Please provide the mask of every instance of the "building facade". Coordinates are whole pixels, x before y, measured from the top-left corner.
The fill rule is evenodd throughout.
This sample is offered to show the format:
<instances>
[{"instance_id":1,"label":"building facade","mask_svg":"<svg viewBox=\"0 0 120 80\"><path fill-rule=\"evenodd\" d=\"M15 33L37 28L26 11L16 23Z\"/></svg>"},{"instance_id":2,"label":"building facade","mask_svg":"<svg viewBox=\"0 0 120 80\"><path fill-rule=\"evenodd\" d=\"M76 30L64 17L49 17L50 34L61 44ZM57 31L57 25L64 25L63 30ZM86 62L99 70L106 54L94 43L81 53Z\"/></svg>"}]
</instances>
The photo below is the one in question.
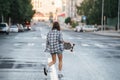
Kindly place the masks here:
<instances>
[{"instance_id":1,"label":"building facade","mask_svg":"<svg viewBox=\"0 0 120 80\"><path fill-rule=\"evenodd\" d=\"M48 0L50 1L46 0L32 0L31 2L33 6L33 10L35 10L37 14L39 13L43 15L44 15L44 18L49 18L51 15L54 19L58 18L55 16L62 11L62 7L57 6L57 5L56 1L58 0ZM40 19L38 18L43 18L43 16L42 17L38 16L34 17L36 16L33 17Z\"/></svg>"},{"instance_id":2,"label":"building facade","mask_svg":"<svg viewBox=\"0 0 120 80\"><path fill-rule=\"evenodd\" d=\"M77 12L76 14L77 9L76 11L76 5L80 5L80 3L84 0L62 0L62 1L64 4L65 10L64 10L66 14L66 17L76 18L77 16Z\"/></svg>"},{"instance_id":3,"label":"building facade","mask_svg":"<svg viewBox=\"0 0 120 80\"><path fill-rule=\"evenodd\" d=\"M31 2L33 6L33 11L34 9L37 13L38 15L40 12L40 15L45 15L43 16L49 18L51 16L54 18L52 19L57 19L57 16L62 13L66 14L65 15L65 17L77 18L76 17L78 16L76 12L77 12L76 7L76 5L80 5L80 3L84 0L48 0L50 1L46 0L32 0L32 2ZM43 18L44 17L40 17L38 18ZM60 7L60 3L61 1L61 5ZM38 17L39 16L36 17L37 19Z\"/></svg>"}]
</instances>

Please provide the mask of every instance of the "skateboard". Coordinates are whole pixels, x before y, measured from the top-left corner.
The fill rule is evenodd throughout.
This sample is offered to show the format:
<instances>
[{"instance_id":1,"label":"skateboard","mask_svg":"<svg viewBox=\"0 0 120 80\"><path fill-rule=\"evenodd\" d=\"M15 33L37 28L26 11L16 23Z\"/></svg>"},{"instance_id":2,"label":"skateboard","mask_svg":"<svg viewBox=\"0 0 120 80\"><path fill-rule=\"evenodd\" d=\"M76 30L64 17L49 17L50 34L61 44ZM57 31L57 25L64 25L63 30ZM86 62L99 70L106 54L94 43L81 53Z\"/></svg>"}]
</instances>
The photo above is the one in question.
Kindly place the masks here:
<instances>
[{"instance_id":1,"label":"skateboard","mask_svg":"<svg viewBox=\"0 0 120 80\"><path fill-rule=\"evenodd\" d=\"M71 50L69 51L73 52L73 47L74 49L75 44L69 42L65 42L64 45L64 49L67 50Z\"/></svg>"}]
</instances>

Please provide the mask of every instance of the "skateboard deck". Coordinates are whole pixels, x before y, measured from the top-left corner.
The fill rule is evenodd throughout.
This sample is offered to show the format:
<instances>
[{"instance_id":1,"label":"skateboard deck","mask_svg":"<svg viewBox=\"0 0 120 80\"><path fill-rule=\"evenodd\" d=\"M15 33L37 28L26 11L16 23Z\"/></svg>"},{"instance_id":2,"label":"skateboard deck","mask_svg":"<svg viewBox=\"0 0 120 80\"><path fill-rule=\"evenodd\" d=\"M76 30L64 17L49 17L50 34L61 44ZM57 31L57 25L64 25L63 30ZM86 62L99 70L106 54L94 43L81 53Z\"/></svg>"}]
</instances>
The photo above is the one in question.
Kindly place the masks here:
<instances>
[{"instance_id":1,"label":"skateboard deck","mask_svg":"<svg viewBox=\"0 0 120 80\"><path fill-rule=\"evenodd\" d=\"M64 43L64 49L67 50L71 50L69 51L73 52L73 47L74 49L75 44L69 42L65 42L67 43Z\"/></svg>"}]
</instances>

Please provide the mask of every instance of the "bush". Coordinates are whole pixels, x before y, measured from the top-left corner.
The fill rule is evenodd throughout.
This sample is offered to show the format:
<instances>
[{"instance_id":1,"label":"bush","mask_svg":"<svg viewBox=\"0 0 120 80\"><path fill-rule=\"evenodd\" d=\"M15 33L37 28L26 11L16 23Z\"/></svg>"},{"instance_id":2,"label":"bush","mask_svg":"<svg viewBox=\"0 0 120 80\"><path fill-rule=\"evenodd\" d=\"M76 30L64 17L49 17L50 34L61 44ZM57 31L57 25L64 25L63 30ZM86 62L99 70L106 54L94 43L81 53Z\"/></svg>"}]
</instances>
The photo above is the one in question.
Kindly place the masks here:
<instances>
[{"instance_id":1,"label":"bush","mask_svg":"<svg viewBox=\"0 0 120 80\"><path fill-rule=\"evenodd\" d=\"M65 21L66 24L70 23L71 25L71 18L69 17L68 16L65 20Z\"/></svg>"},{"instance_id":2,"label":"bush","mask_svg":"<svg viewBox=\"0 0 120 80\"><path fill-rule=\"evenodd\" d=\"M73 20L71 24L72 28L76 28L74 27L78 26L78 22L74 21Z\"/></svg>"}]
</instances>

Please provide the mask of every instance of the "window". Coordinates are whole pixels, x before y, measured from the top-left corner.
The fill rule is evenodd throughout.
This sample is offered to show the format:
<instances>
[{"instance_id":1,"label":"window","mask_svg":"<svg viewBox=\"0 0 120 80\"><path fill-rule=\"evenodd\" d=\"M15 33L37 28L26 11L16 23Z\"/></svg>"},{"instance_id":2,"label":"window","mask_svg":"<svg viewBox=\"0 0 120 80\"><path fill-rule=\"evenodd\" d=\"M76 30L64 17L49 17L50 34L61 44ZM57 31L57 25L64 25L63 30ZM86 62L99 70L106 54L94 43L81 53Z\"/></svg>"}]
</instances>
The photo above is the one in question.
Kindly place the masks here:
<instances>
[{"instance_id":1,"label":"window","mask_svg":"<svg viewBox=\"0 0 120 80\"><path fill-rule=\"evenodd\" d=\"M52 5L54 5L55 4L52 0Z\"/></svg>"}]
</instances>

